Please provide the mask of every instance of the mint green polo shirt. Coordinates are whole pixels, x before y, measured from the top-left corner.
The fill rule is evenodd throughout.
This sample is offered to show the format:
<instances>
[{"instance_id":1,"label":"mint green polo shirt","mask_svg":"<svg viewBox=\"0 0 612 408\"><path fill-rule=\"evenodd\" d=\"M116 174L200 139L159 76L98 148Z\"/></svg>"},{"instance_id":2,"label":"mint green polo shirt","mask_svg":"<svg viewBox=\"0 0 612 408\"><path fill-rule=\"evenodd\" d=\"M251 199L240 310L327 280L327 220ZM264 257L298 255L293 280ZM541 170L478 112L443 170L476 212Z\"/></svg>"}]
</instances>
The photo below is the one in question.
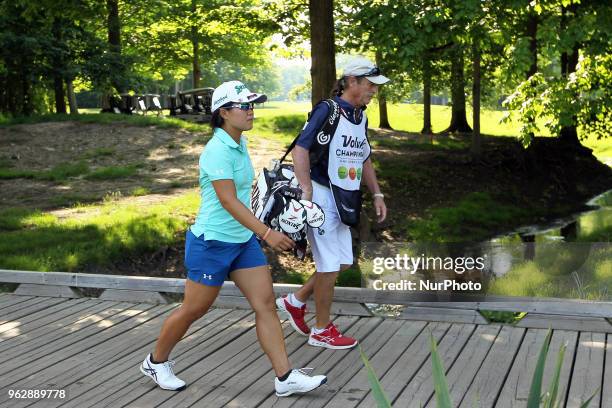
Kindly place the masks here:
<instances>
[{"instance_id":1,"label":"mint green polo shirt","mask_svg":"<svg viewBox=\"0 0 612 408\"><path fill-rule=\"evenodd\" d=\"M252 183L255 176L253 168L247 149L246 139L241 135L240 145L234 141L230 135L221 128L215 128L213 136L206 145L204 150L199 159L199 181L201 192L201 204L195 222L191 227L192 232L197 238L203 234L206 240L215 240L233 243L243 243L249 240L254 233L237 221L222 207L212 184L213 181L225 179L233 180L236 188L237 197L247 208L251 209L250 203Z\"/></svg>"}]
</instances>

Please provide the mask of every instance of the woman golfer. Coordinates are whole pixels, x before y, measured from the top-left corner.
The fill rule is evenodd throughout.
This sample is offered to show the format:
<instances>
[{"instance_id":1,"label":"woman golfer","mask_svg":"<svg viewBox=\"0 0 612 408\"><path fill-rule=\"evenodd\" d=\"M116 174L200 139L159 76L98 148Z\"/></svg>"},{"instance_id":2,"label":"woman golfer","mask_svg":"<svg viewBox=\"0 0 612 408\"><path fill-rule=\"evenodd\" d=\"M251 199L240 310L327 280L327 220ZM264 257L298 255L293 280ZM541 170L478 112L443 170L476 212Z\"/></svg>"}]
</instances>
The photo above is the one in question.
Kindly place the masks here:
<instances>
[{"instance_id":1,"label":"woman golfer","mask_svg":"<svg viewBox=\"0 0 612 408\"><path fill-rule=\"evenodd\" d=\"M200 209L194 224L187 230L185 256L187 277L183 304L164 321L154 352L146 357L140 368L141 372L155 381L161 388L169 390L183 390L187 384L175 376L172 368L175 362L168 360L170 352L187 331L191 324L205 314L216 298L225 279L229 276L245 296L255 312L257 337L276 374L275 383L276 396L283 396L310 391L325 383L327 379L324 375L309 376L299 369L291 369L285 348L283 332L276 312L272 281L267 261L254 233L276 250L290 250L295 243L280 232L272 230L256 218L250 211L251 184L254 178L253 169L242 132L252 129L254 104L267 101L266 95L252 93L240 81L230 81L222 84L214 90L212 101L212 117L213 137L207 144L199 160L201 196Z\"/></svg>"}]
</instances>

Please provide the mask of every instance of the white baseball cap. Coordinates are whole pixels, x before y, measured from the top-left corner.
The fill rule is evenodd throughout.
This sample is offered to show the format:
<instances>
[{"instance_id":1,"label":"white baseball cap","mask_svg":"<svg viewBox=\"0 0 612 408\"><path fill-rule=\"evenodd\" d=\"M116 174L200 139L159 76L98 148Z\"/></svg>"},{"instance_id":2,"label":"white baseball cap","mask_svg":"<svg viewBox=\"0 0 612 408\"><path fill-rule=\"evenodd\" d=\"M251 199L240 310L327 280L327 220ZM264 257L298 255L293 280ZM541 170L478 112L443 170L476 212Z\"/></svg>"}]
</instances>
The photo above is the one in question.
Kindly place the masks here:
<instances>
[{"instance_id":1,"label":"white baseball cap","mask_svg":"<svg viewBox=\"0 0 612 408\"><path fill-rule=\"evenodd\" d=\"M241 103L251 102L256 103L261 103L267 101L267 96L263 94L252 93L241 81L229 81L223 83L216 88L213 93L211 111L214 112L222 106L230 102Z\"/></svg>"},{"instance_id":2,"label":"white baseball cap","mask_svg":"<svg viewBox=\"0 0 612 408\"><path fill-rule=\"evenodd\" d=\"M349 63L344 67L343 72L343 76L365 77L371 82L375 84L380 85L384 84L390 81L390 79L382 75L379 68L375 66L372 62L365 58L361 57L356 57L358 58L351 59Z\"/></svg>"}]
</instances>

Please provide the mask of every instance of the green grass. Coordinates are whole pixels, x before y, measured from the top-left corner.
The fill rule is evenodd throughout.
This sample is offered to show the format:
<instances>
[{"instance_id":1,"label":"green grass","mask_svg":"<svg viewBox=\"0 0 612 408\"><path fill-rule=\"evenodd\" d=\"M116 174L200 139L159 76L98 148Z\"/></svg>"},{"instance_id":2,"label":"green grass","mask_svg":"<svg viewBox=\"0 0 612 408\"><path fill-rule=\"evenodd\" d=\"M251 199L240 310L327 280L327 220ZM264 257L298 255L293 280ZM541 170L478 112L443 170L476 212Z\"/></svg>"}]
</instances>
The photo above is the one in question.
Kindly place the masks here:
<instances>
[{"instance_id":1,"label":"green grass","mask_svg":"<svg viewBox=\"0 0 612 408\"><path fill-rule=\"evenodd\" d=\"M95 170L85 176L86 179L91 180L111 180L133 176L137 171L137 167L134 165L127 166L115 166L103 167Z\"/></svg>"},{"instance_id":2,"label":"green grass","mask_svg":"<svg viewBox=\"0 0 612 408\"><path fill-rule=\"evenodd\" d=\"M19 170L10 168L0 168L0 179L10 179L23 178L43 180L58 182L64 181L69 178L85 175L89 172L89 167L85 162L80 161L75 163L62 163L55 166L51 169L47 171Z\"/></svg>"},{"instance_id":3,"label":"green grass","mask_svg":"<svg viewBox=\"0 0 612 408\"><path fill-rule=\"evenodd\" d=\"M480 240L490 235L492 231L507 223L515 223L519 219L529 215L529 210L502 204L491 198L489 194L480 192L469 193L454 206L434 209L424 218L413 221L406 221L403 225L411 241L424 242L467 242Z\"/></svg>"},{"instance_id":4,"label":"green grass","mask_svg":"<svg viewBox=\"0 0 612 408\"><path fill-rule=\"evenodd\" d=\"M87 151L82 155L83 159L92 159L96 158L101 157L111 156L115 154L116 150L115 148L105 147L101 147Z\"/></svg>"},{"instance_id":5,"label":"green grass","mask_svg":"<svg viewBox=\"0 0 612 408\"><path fill-rule=\"evenodd\" d=\"M536 254L535 259L523 262L513 267L507 274L492 281L487 292L489 294L534 297L554 297L593 300L609 300L612 293L612 250L607 246L596 248L586 244L558 244L560 245L539 246Z\"/></svg>"},{"instance_id":6,"label":"green grass","mask_svg":"<svg viewBox=\"0 0 612 408\"><path fill-rule=\"evenodd\" d=\"M114 261L146 251L155 250L162 246L174 244L181 241L189 218L197 211L199 196L196 191L180 196L162 204L146 207L111 201L104 204L79 207L83 213L76 219L60 219L50 214L26 210L8 210L0 213L0 268L20 270L51 271L75 271L89 264L106 265Z\"/></svg>"},{"instance_id":7,"label":"green grass","mask_svg":"<svg viewBox=\"0 0 612 408\"><path fill-rule=\"evenodd\" d=\"M136 170L144 165L138 164L123 166L112 166L99 168L90 172L89 166L83 160L75 163L63 163L58 165L47 171L18 170L10 168L0 168L0 179L8 179L25 178L61 182L74 177L83 176L89 180L111 180L133 176L138 171Z\"/></svg>"},{"instance_id":8,"label":"green grass","mask_svg":"<svg viewBox=\"0 0 612 408\"><path fill-rule=\"evenodd\" d=\"M154 126L161 128L176 129L183 129L195 132L201 132L210 133L210 128L208 125L200 124L169 117L163 117L98 113L86 113L77 115L62 114L35 115L24 117L8 118L4 117L0 118L0 126L10 126L20 124L31 124L49 122L55 122L74 121L82 123L93 123L100 124L123 123L130 125L143 127Z\"/></svg>"},{"instance_id":9,"label":"green grass","mask_svg":"<svg viewBox=\"0 0 612 408\"><path fill-rule=\"evenodd\" d=\"M133 190L132 191L132 195L135 196L143 196L151 194L151 190L149 188L145 187L138 187Z\"/></svg>"}]
</instances>

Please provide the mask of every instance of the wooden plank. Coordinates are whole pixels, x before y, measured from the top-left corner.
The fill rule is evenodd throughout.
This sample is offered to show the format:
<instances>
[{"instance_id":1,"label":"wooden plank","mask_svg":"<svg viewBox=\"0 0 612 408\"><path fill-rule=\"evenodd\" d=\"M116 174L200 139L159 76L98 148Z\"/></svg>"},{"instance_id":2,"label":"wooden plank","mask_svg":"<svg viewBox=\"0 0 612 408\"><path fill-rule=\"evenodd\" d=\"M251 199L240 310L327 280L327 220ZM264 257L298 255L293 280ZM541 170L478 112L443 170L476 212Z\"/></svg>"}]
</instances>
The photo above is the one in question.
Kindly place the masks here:
<instances>
[{"instance_id":1,"label":"wooden plank","mask_svg":"<svg viewBox=\"0 0 612 408\"><path fill-rule=\"evenodd\" d=\"M584 332L580 333L574 368L572 375L566 407L571 408L578 407L589 398L596 393L595 397L591 402L590 406L599 407L600 399L600 392L598 389L601 387L603 375L603 367L605 352L606 335L601 333L595 333Z\"/></svg>"},{"instance_id":2,"label":"wooden plank","mask_svg":"<svg viewBox=\"0 0 612 408\"><path fill-rule=\"evenodd\" d=\"M607 337L606 350L605 362L605 366L603 378L602 383L602 393L601 408L612 408L612 335L608 333Z\"/></svg>"},{"instance_id":3,"label":"wooden plank","mask_svg":"<svg viewBox=\"0 0 612 408\"><path fill-rule=\"evenodd\" d=\"M90 373L93 367L103 367L109 363L109 359L118 360L133 351L151 344L157 335L162 324L172 310L176 307L164 305L151 310L148 316L135 326L106 341L97 343L86 349L81 349L74 353L72 347L70 353L58 354L59 362L38 371L33 375L20 382L20 387L31 388L38 386L49 387L65 386ZM133 362L137 366L138 360Z\"/></svg>"},{"instance_id":4,"label":"wooden plank","mask_svg":"<svg viewBox=\"0 0 612 408\"><path fill-rule=\"evenodd\" d=\"M364 366L357 349L343 353L334 353L334 358L337 354L340 359L336 361L332 359L314 361L308 364L316 368L315 373L325 373L330 380L323 388L304 397L296 396L291 407L298 408L298 407L325 406L333 396L339 392L347 382L351 380ZM404 322L389 319L383 320L377 318L359 319L365 325L359 329L363 334L356 333L364 353L370 357L376 354L397 332L402 326ZM269 379L274 377L273 371L269 370L265 375L257 377L258 381L252 382L250 386L241 387L242 383L234 384L238 389L242 391L231 400L217 398L214 403L222 402L226 406L255 407L270 396ZM283 406L288 401L282 400L277 405Z\"/></svg>"},{"instance_id":5,"label":"wooden plank","mask_svg":"<svg viewBox=\"0 0 612 408\"><path fill-rule=\"evenodd\" d=\"M434 391L434 383L432 370L431 355L429 355L427 361L416 374L396 399L396 405L410 407L419 408L425 405L433 395ZM438 346L438 351L443 364L447 371L451 367L461 351L464 347L477 326L466 324L453 324L447 333L441 340Z\"/></svg>"},{"instance_id":6,"label":"wooden plank","mask_svg":"<svg viewBox=\"0 0 612 408\"><path fill-rule=\"evenodd\" d=\"M509 326L504 326L496 338L492 347L469 388L461 401L460 407L471 407L475 405L482 408L494 406L505 379L523 339L526 330L522 328L517 328Z\"/></svg>"},{"instance_id":7,"label":"wooden plank","mask_svg":"<svg viewBox=\"0 0 612 408\"><path fill-rule=\"evenodd\" d=\"M263 391L269 394L273 389L274 374L264 374L270 370L270 363L267 357L263 353L259 343L254 343L248 348L219 364L214 363L215 369L204 376L200 375L194 385L195 389L189 394L168 399L158 407L191 406L226 406L223 402L237 395L246 387L258 379L262 379L265 383ZM294 367L304 367L298 356L311 352L314 347L305 346L306 337L299 334L288 324L283 324L283 332L285 339L285 348L289 357L290 364ZM357 322L357 318L341 316L335 320L342 323ZM307 355L310 360L315 355Z\"/></svg>"},{"instance_id":8,"label":"wooden plank","mask_svg":"<svg viewBox=\"0 0 612 408\"><path fill-rule=\"evenodd\" d=\"M396 400L406 386L422 368L429 355L430 346L430 334L439 342L446 334L450 328L451 324L439 322L440 323L429 323L425 328L403 352L386 373L378 373L382 387L391 401ZM367 393L364 399L360 401L357 406L362 407L372 407L376 405L371 393Z\"/></svg>"},{"instance_id":9,"label":"wooden plank","mask_svg":"<svg viewBox=\"0 0 612 408\"><path fill-rule=\"evenodd\" d=\"M67 298L36 298L26 303L24 302L6 309L2 312L5 312L0 319L0 324L4 324L11 321L16 321L27 316L58 304L66 302Z\"/></svg>"},{"instance_id":10,"label":"wooden plank","mask_svg":"<svg viewBox=\"0 0 612 408\"><path fill-rule=\"evenodd\" d=\"M372 313L364 306L358 303L337 302L333 302L331 308L331 314L337 315L368 316L372 316ZM222 295L217 297L214 304L215 307L246 309L252 309L246 298L240 296ZM311 301L307 301L307 311L315 311L315 304Z\"/></svg>"},{"instance_id":11,"label":"wooden plank","mask_svg":"<svg viewBox=\"0 0 612 408\"><path fill-rule=\"evenodd\" d=\"M290 406L295 407L306 406L323 406L323 398L332 397L328 394L333 391L326 385L315 392L309 393L306 400L301 399L299 395L289 398L279 398L274 395L274 374L270 369L270 365L260 358L260 365L252 367L248 367L245 371L249 373L250 380L237 376L229 380L228 388L222 389L217 389L198 402L206 406L242 406L243 402L249 401L248 406L266 406L271 403L276 407L281 408ZM329 375L330 380L334 380L337 374L331 373L335 367L346 367L346 360L357 355L357 350L332 350L309 346L305 342L306 337L302 337L302 345L296 352L291 355L291 362L294 367L314 367L313 373ZM381 325L382 319L378 318L360 318L347 329L344 327L339 329L347 335L363 340ZM239 395L245 390L246 394ZM239 399L233 401L234 397ZM338 379L341 383L343 379Z\"/></svg>"},{"instance_id":12,"label":"wooden plank","mask_svg":"<svg viewBox=\"0 0 612 408\"><path fill-rule=\"evenodd\" d=\"M114 303L100 302L94 300L90 300L91 307L73 315L68 316L56 322L40 326L36 329L12 339L0 343L0 352L6 352L11 349L11 354L28 353L41 347L50 344L55 341L79 330L94 324L113 314L117 313L125 308L118 310L112 308L116 306Z\"/></svg>"},{"instance_id":13,"label":"wooden plank","mask_svg":"<svg viewBox=\"0 0 612 408\"><path fill-rule=\"evenodd\" d=\"M539 329L530 329L527 333L498 400L496 407L504 408L509 407L526 407L530 388L537 361L547 330ZM554 375L558 353L563 343L567 346L560 376L559 387L563 407L565 399L565 392L568 388L569 381L571 377L572 367L579 332L557 330L553 332L545 365L543 380L544 387L548 387Z\"/></svg>"},{"instance_id":14,"label":"wooden plank","mask_svg":"<svg viewBox=\"0 0 612 408\"><path fill-rule=\"evenodd\" d=\"M251 356L243 351L248 349L257 341L255 331L255 314L244 311L238 311L245 314L244 318L207 338L197 346L183 352L179 348L182 342L178 344L176 352L177 364L175 373L188 384L187 389L178 394L159 389L150 379L140 375L137 380L127 384L120 384L116 390L101 397L90 407L130 406L135 401L139 402L135 405L144 406L161 405L166 399L180 397L187 397L186 393L198 387L199 383L199 378L206 374L214 371L220 365L237 354L244 352L242 359L246 360ZM151 398L156 401L147 405L147 398ZM189 406L180 404L176 406Z\"/></svg>"},{"instance_id":15,"label":"wooden plank","mask_svg":"<svg viewBox=\"0 0 612 408\"><path fill-rule=\"evenodd\" d=\"M216 397L210 394L218 388L226 388L235 395L241 391L227 386L226 382L236 376L245 377L244 370L253 370L256 366L266 371L270 363L262 351L259 343L254 343L238 353L229 352L234 355L230 359L219 357L225 361L218 363L213 359L212 364L215 368L204 375L200 374L198 379L194 383L194 388L189 394L177 396L166 400L158 407L189 406L214 406L210 401ZM299 334L288 324L283 324L283 333L285 337L285 347L290 361L293 366L299 366L296 362L296 350L304 348L305 337ZM347 319L356 320L355 318L341 317L336 321L343 321ZM231 348L230 344L225 348ZM273 380L273 376L267 380Z\"/></svg>"},{"instance_id":16,"label":"wooden plank","mask_svg":"<svg viewBox=\"0 0 612 408\"><path fill-rule=\"evenodd\" d=\"M521 393L525 388L529 388L537 360L544 341L547 334L547 330L539 329L529 329L526 333L520 348L499 397L497 407L509 408L526 407L526 400Z\"/></svg>"},{"instance_id":17,"label":"wooden plank","mask_svg":"<svg viewBox=\"0 0 612 408\"><path fill-rule=\"evenodd\" d=\"M101 300L124 301L143 303L166 304L171 303L162 293L150 291L117 289L105 289L99 297Z\"/></svg>"},{"instance_id":18,"label":"wooden plank","mask_svg":"<svg viewBox=\"0 0 612 408\"><path fill-rule=\"evenodd\" d=\"M78 372L74 374L76 381L71 382L68 386L70 401L62 406L66 408L78 408L102 400L109 395L113 395L127 387L133 387L135 382L142 379L141 375L134 373L138 366L149 352L153 350L158 337L152 336L149 340L150 342L122 357L114 360L94 373L88 372ZM207 341L235 323L240 321L250 314L246 312L237 310L232 311L227 309L214 309L209 312L190 327L187 333L174 349L172 355L180 356L179 366L183 366L185 355L191 350L202 352ZM141 384L134 391L148 390L149 386Z\"/></svg>"},{"instance_id":19,"label":"wooden plank","mask_svg":"<svg viewBox=\"0 0 612 408\"><path fill-rule=\"evenodd\" d=\"M561 317L542 314L530 313L516 324L517 327L534 328L548 328L566 330L584 331L606 333L612 333L612 324L607 320L603 318L591 317L565 316Z\"/></svg>"},{"instance_id":20,"label":"wooden plank","mask_svg":"<svg viewBox=\"0 0 612 408\"><path fill-rule=\"evenodd\" d=\"M35 328L48 322L51 322L60 318L66 311L70 312L74 310L74 306L78 306L76 310L85 306L88 300L83 298L60 303L23 317L17 321L13 321L2 324L0 324L0 342L12 337L26 333L30 329Z\"/></svg>"},{"instance_id":21,"label":"wooden plank","mask_svg":"<svg viewBox=\"0 0 612 408\"><path fill-rule=\"evenodd\" d=\"M24 355L18 355L14 358L0 362L0 370L4 374L0 374L0 382L9 385L16 383L41 370L58 362L68 354L75 354L107 340L140 323L135 317L140 314L146 315L153 305L134 305L129 308L98 322L94 327L90 326L75 335L39 348Z\"/></svg>"},{"instance_id":22,"label":"wooden plank","mask_svg":"<svg viewBox=\"0 0 612 408\"><path fill-rule=\"evenodd\" d=\"M0 322L5 321L9 321L8 316L13 313L22 309L32 306L45 300L44 298L32 297L24 297L24 300L19 299L19 296L15 296L15 299L1 309L0 310Z\"/></svg>"},{"instance_id":23,"label":"wooden plank","mask_svg":"<svg viewBox=\"0 0 612 408\"><path fill-rule=\"evenodd\" d=\"M84 296L77 289L69 286L44 285L42 284L31 284L23 283L25 284L20 284L14 293L20 295L52 297L73 298L79 298Z\"/></svg>"},{"instance_id":24,"label":"wooden plank","mask_svg":"<svg viewBox=\"0 0 612 408\"><path fill-rule=\"evenodd\" d=\"M564 344L567 346L560 376L559 389L563 391L568 391L573 369L573 363L578 342L579 332L570 331L554 330L546 362L544 373L544 384L548 385L554 376L556 363L559 351ZM525 401L528 397L528 389L521 388L520 394ZM564 392L561 407L565 402L565 396L568 394Z\"/></svg>"},{"instance_id":25,"label":"wooden plank","mask_svg":"<svg viewBox=\"0 0 612 408\"><path fill-rule=\"evenodd\" d=\"M398 318L401 319L431 321L459 323L478 324L488 324L488 321L479 313L473 310L451 309L439 307L418 307L406 306Z\"/></svg>"},{"instance_id":26,"label":"wooden plank","mask_svg":"<svg viewBox=\"0 0 612 408\"><path fill-rule=\"evenodd\" d=\"M403 354L406 349L425 328L426 323L418 321L404 321L395 334L376 352L368 356L370 362L379 379L383 376ZM370 387L365 369L363 369L363 364L357 363L359 370L349 382L342 387L333 397L326 406L333 408L347 408L356 406L370 391Z\"/></svg>"},{"instance_id":27,"label":"wooden plank","mask_svg":"<svg viewBox=\"0 0 612 408\"><path fill-rule=\"evenodd\" d=\"M494 343L502 327L498 325L489 325L487 326L478 326L477 330L473 333L466 345L450 369L446 366L447 372L447 381L453 404L458 405L465 394ZM435 407L435 399L431 398L426 407Z\"/></svg>"},{"instance_id":28,"label":"wooden plank","mask_svg":"<svg viewBox=\"0 0 612 408\"><path fill-rule=\"evenodd\" d=\"M192 400L197 400L215 388L212 384L219 384L224 387L224 381L234 375L242 375L241 370L257 361L263 355L256 337L253 316L249 314L248 325L241 325L249 330L237 332L237 325L226 329L234 334L234 339L229 341L214 342L217 348L206 354L190 364L181 374L189 384L188 388L179 395L171 395L157 388L153 388L144 395L139 388L139 394L127 395L120 402L124 401L141 406L160 406L164 404L179 406L189 406ZM296 335L294 330L286 323L283 328L285 336ZM182 355L181 361L185 360Z\"/></svg>"},{"instance_id":29,"label":"wooden plank","mask_svg":"<svg viewBox=\"0 0 612 408\"><path fill-rule=\"evenodd\" d=\"M15 295L11 293L4 293L5 297L4 295L0 301L0 310L9 305L25 301L30 299L34 297L26 296L21 296Z\"/></svg>"}]
</instances>

